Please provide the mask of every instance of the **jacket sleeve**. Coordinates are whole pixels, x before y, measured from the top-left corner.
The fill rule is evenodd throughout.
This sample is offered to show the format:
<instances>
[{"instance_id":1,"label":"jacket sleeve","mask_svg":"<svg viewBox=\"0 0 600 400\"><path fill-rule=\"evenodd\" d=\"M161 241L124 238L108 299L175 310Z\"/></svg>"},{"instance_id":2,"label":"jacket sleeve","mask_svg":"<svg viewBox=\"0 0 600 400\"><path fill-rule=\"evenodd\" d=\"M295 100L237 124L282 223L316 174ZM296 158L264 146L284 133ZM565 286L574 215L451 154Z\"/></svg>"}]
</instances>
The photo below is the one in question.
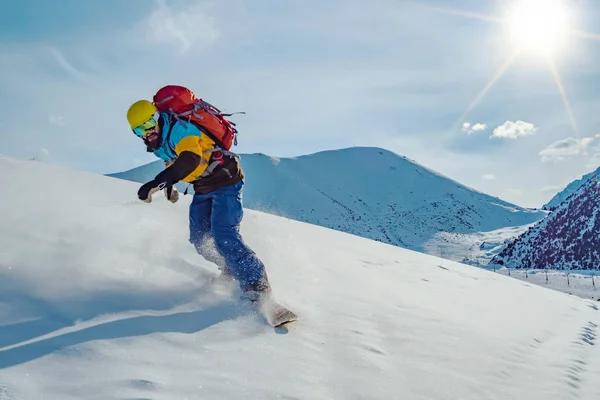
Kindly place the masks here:
<instances>
[{"instance_id":1,"label":"jacket sleeve","mask_svg":"<svg viewBox=\"0 0 600 400\"><path fill-rule=\"evenodd\" d=\"M201 161L201 157L193 152L189 151L183 151L173 163L155 177L154 181L158 185L164 182L168 187L178 182L190 174L197 168Z\"/></svg>"},{"instance_id":2,"label":"jacket sleeve","mask_svg":"<svg viewBox=\"0 0 600 400\"><path fill-rule=\"evenodd\" d=\"M193 164L190 160L188 165L190 169L194 164L196 167L190 170L186 168L184 172L189 173L179 179L187 182L191 182L201 177L209 164L212 153L204 150L210 149L214 147L214 142L192 123L179 122L172 126L171 135L171 148L173 149L177 159L181 158L185 153L189 161L192 154L197 162Z\"/></svg>"}]
</instances>

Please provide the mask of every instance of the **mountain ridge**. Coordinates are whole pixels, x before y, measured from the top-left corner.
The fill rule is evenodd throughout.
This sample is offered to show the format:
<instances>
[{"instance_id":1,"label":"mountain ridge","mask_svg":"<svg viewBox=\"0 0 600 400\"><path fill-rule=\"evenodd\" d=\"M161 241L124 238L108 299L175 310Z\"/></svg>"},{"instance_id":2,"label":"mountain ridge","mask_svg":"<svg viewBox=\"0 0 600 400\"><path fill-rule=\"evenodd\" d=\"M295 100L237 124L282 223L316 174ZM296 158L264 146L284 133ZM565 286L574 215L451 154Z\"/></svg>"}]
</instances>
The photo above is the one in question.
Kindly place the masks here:
<instances>
[{"instance_id":1,"label":"mountain ridge","mask_svg":"<svg viewBox=\"0 0 600 400\"><path fill-rule=\"evenodd\" d=\"M490 265L499 265L519 269L596 270L600 270L600 254L597 249L600 248L600 190L598 186L598 178L596 174L591 176L553 210L547 217L531 227L524 233L518 237L490 260Z\"/></svg>"},{"instance_id":2,"label":"mountain ridge","mask_svg":"<svg viewBox=\"0 0 600 400\"><path fill-rule=\"evenodd\" d=\"M541 219L546 215L545 211L521 207L469 187L396 153L377 147L353 147L335 150L327 150L295 157L274 157L261 153L241 154L241 164L246 173L244 200L245 207L350 233L418 251L434 253L445 239L439 236L439 232L469 234L509 227L525 226ZM108 174L109 176L143 183L153 178L163 168L161 160L123 172ZM445 252L446 256L455 261L462 261L462 255ZM179 183L177 187L183 191L187 185Z\"/></svg>"},{"instance_id":3,"label":"mountain ridge","mask_svg":"<svg viewBox=\"0 0 600 400\"><path fill-rule=\"evenodd\" d=\"M550 200L542 206L542 209L551 211L557 207L576 191L590 179L600 173L600 167L595 170L582 176L581 178L574 180L567 185L564 189L559 192Z\"/></svg>"}]
</instances>

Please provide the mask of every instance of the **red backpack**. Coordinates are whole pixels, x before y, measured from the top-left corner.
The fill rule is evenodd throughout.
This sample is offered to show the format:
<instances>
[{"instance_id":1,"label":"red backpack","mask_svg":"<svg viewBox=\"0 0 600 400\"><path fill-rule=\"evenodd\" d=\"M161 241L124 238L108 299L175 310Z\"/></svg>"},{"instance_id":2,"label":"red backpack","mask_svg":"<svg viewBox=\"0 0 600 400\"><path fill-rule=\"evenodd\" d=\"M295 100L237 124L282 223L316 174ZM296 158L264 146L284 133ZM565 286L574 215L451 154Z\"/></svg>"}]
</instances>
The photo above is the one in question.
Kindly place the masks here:
<instances>
[{"instance_id":1,"label":"red backpack","mask_svg":"<svg viewBox=\"0 0 600 400\"><path fill-rule=\"evenodd\" d=\"M229 150L232 145L237 145L237 130L234 128L235 124L225 118L233 114L223 114L219 109L199 98L190 90L184 87L175 85L167 85L158 90L154 96L153 101L158 111L167 113L177 120L183 120L194 123L215 142L216 146L224 150Z\"/></svg>"}]
</instances>

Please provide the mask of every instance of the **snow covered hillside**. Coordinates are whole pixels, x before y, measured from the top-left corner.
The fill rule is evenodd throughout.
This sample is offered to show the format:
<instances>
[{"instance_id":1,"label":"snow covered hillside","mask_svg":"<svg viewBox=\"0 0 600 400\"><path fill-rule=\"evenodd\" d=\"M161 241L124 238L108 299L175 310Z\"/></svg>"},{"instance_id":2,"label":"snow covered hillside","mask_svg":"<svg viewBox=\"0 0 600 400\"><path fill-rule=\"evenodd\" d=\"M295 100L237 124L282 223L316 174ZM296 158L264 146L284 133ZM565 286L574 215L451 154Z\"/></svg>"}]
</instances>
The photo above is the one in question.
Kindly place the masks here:
<instances>
[{"instance_id":1,"label":"snow covered hillside","mask_svg":"<svg viewBox=\"0 0 600 400\"><path fill-rule=\"evenodd\" d=\"M447 399L570 399L593 400L600 398L600 314L596 303L522 282L494 273L329 229L249 210L241 228L246 241L266 263L276 298L298 312L301 318L285 332L276 331L237 302L237 290L208 284L217 267L199 258L187 240L187 211L190 195L173 205L157 195L151 205L137 201L135 183L33 162L0 157L0 182L4 193L0 202L0 400L163 399Z\"/></svg>"},{"instance_id":2,"label":"snow covered hillside","mask_svg":"<svg viewBox=\"0 0 600 400\"><path fill-rule=\"evenodd\" d=\"M260 154L242 154L242 163L247 175L245 198L246 207L346 232L387 243L462 262L469 250L460 245L464 241L457 241L454 246L447 246L448 238L440 233L473 234L492 231L509 227L518 228L542 219L547 213L537 210L525 209L466 187L397 154L378 148L356 147L333 151L326 151L295 158L275 158ZM108 175L138 182L145 182L154 178L165 166L159 161L129 171ZM481 253L487 264L492 255Z\"/></svg>"},{"instance_id":3,"label":"snow covered hillside","mask_svg":"<svg viewBox=\"0 0 600 400\"><path fill-rule=\"evenodd\" d=\"M434 235L434 238L425 243L425 252L429 254L444 258L479 267L486 267L492 258L498 254L510 243L516 239L535 224L529 224L521 226L502 228L493 231L469 233L462 233L440 232Z\"/></svg>"},{"instance_id":4,"label":"snow covered hillside","mask_svg":"<svg viewBox=\"0 0 600 400\"><path fill-rule=\"evenodd\" d=\"M600 190L596 176L588 178L584 184L545 218L508 245L490 261L490 265L502 265L510 268L588 270L600 270L600 255L598 251L600 247Z\"/></svg>"},{"instance_id":5,"label":"snow covered hillside","mask_svg":"<svg viewBox=\"0 0 600 400\"><path fill-rule=\"evenodd\" d=\"M572 182L564 189L560 192L555 195L549 202L543 205L543 209L548 210L553 210L557 207L563 202L571 195L574 193L584 184L591 178L599 174L600 174L600 167L594 171L582 176L583 178L577 179Z\"/></svg>"}]
</instances>

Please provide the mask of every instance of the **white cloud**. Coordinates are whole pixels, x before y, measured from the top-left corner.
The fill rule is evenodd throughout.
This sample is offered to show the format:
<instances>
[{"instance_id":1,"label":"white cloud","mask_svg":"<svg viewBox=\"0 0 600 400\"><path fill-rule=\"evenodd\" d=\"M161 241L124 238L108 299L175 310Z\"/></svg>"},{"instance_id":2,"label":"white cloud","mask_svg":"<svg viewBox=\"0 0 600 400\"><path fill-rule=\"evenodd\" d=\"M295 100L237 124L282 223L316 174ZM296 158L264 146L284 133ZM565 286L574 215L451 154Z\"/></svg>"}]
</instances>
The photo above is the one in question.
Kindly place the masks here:
<instances>
[{"instance_id":1,"label":"white cloud","mask_svg":"<svg viewBox=\"0 0 600 400\"><path fill-rule=\"evenodd\" d=\"M508 193L515 196L522 196L523 192L522 190L514 188L510 188L509 190L508 188Z\"/></svg>"},{"instance_id":2,"label":"white cloud","mask_svg":"<svg viewBox=\"0 0 600 400\"><path fill-rule=\"evenodd\" d=\"M165 0L157 0L156 4L156 8L149 16L139 27L143 34L144 41L153 46L158 43L178 45L181 52L183 53L194 47L201 45L204 46L209 45L215 42L219 35L219 31L213 18L206 11L203 2L195 2L186 7L182 3L177 6L169 6Z\"/></svg>"},{"instance_id":3,"label":"white cloud","mask_svg":"<svg viewBox=\"0 0 600 400\"><path fill-rule=\"evenodd\" d=\"M49 150L45 148L41 148L40 150L42 154L47 155L51 154L50 153L50 151Z\"/></svg>"},{"instance_id":4,"label":"white cloud","mask_svg":"<svg viewBox=\"0 0 600 400\"><path fill-rule=\"evenodd\" d=\"M482 176L482 179L487 180L495 180L497 179L495 175L491 174L486 174Z\"/></svg>"},{"instance_id":5,"label":"white cloud","mask_svg":"<svg viewBox=\"0 0 600 400\"><path fill-rule=\"evenodd\" d=\"M532 123L525 122L520 120L515 122L509 121L508 120L503 124L494 129L491 138L505 138L514 139L525 136L533 134L537 129Z\"/></svg>"},{"instance_id":6,"label":"white cloud","mask_svg":"<svg viewBox=\"0 0 600 400\"><path fill-rule=\"evenodd\" d=\"M594 142L589 146L590 160L592 162L600 162L600 134L596 134L594 137Z\"/></svg>"},{"instance_id":7,"label":"white cloud","mask_svg":"<svg viewBox=\"0 0 600 400\"><path fill-rule=\"evenodd\" d=\"M482 123L476 123L472 125L468 122L464 122L466 123L463 123L463 127L462 130L468 134L471 134L475 132L482 131L486 129L487 129L487 125Z\"/></svg>"},{"instance_id":8,"label":"white cloud","mask_svg":"<svg viewBox=\"0 0 600 400\"><path fill-rule=\"evenodd\" d=\"M599 167L600 165L600 145L591 149L591 153L592 153L586 165L586 168L591 169L595 169Z\"/></svg>"},{"instance_id":9,"label":"white cloud","mask_svg":"<svg viewBox=\"0 0 600 400\"><path fill-rule=\"evenodd\" d=\"M65 124L65 120L63 116L61 115L51 115L49 118L49 122L54 125L59 126L64 126Z\"/></svg>"},{"instance_id":10,"label":"white cloud","mask_svg":"<svg viewBox=\"0 0 600 400\"><path fill-rule=\"evenodd\" d=\"M60 67L66 72L72 76L78 79L85 78L86 75L72 65L58 48L54 47L49 47L50 52L57 62Z\"/></svg>"},{"instance_id":11,"label":"white cloud","mask_svg":"<svg viewBox=\"0 0 600 400\"><path fill-rule=\"evenodd\" d=\"M542 188L542 192L546 195L554 195L564 189L566 185L548 185L550 186L545 186Z\"/></svg>"},{"instance_id":12,"label":"white cloud","mask_svg":"<svg viewBox=\"0 0 600 400\"><path fill-rule=\"evenodd\" d=\"M473 125L472 130L476 132L478 131L482 131L488 128L486 124L479 123L475 123L477 124Z\"/></svg>"},{"instance_id":13,"label":"white cloud","mask_svg":"<svg viewBox=\"0 0 600 400\"><path fill-rule=\"evenodd\" d=\"M542 162L561 161L580 155L587 155L587 149L594 141L600 138L600 134L593 137L575 138L570 137L565 139L558 140L539 152Z\"/></svg>"}]
</instances>

